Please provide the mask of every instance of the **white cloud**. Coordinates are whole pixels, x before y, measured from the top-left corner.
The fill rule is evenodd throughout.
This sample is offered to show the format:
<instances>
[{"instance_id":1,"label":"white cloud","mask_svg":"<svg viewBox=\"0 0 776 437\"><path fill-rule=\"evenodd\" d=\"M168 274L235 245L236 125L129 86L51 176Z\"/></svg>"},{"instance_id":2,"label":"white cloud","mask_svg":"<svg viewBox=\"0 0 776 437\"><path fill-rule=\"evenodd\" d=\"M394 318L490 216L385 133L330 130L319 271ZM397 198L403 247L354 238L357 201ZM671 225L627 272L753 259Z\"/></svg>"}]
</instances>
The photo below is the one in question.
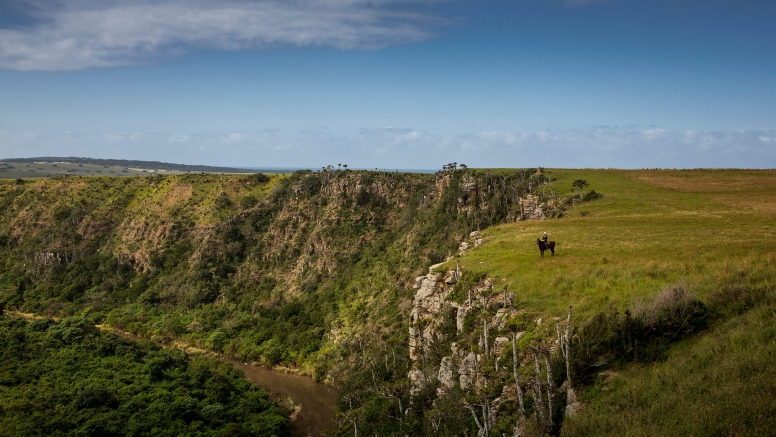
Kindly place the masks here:
<instances>
[{"instance_id":1,"label":"white cloud","mask_svg":"<svg viewBox=\"0 0 776 437\"><path fill-rule=\"evenodd\" d=\"M95 67L109 67L162 61L197 49L231 50L258 50L280 45L331 47L337 49L375 49L390 45L416 42L431 38L435 29L446 24L441 18L412 10L412 0L188 0L151 0L129 1L60 0L56 2L25 0L32 8L33 25L0 30L0 68L19 70L74 70Z\"/></svg>"},{"instance_id":2,"label":"white cloud","mask_svg":"<svg viewBox=\"0 0 776 437\"><path fill-rule=\"evenodd\" d=\"M710 167L776 168L776 148L770 140L776 137L776 131L676 132L651 128L642 130L631 127L594 127L582 129L504 132L500 131L454 134L436 134L423 130L404 128L365 128L348 135L338 135L323 131L309 131L285 133L275 129L224 134L131 133L91 134L0 131L0 159L25 156L80 156L155 160L184 163L238 166L318 167L341 161L355 168L435 168L452 161L478 167L528 167L538 165L552 167L616 167L620 168L673 167L681 168Z\"/></svg>"}]
</instances>

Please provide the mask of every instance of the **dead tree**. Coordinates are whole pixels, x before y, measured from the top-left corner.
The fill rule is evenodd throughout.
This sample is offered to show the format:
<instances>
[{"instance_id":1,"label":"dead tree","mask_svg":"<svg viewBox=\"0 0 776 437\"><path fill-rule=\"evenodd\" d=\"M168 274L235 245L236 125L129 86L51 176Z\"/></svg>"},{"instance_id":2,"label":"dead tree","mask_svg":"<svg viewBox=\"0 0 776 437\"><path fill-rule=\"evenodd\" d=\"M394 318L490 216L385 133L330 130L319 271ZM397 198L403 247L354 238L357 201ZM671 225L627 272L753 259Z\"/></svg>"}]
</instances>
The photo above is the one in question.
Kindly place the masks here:
<instances>
[{"instance_id":1,"label":"dead tree","mask_svg":"<svg viewBox=\"0 0 776 437\"><path fill-rule=\"evenodd\" d=\"M571 387L572 382L570 368L570 324L572 313L572 307L569 307L564 333L561 333L560 322L556 322L556 329L560 352L565 360L566 370L566 378L568 387Z\"/></svg>"},{"instance_id":2,"label":"dead tree","mask_svg":"<svg viewBox=\"0 0 776 437\"><path fill-rule=\"evenodd\" d=\"M579 406L575 390L574 389L571 375L570 362L570 344L571 330L570 325L572 313L572 307L569 307L567 318L565 325L565 330L561 333L560 323L556 323L556 330L558 338L559 348L563 358L565 359L566 371L566 380L565 384L567 393L566 400L567 400L566 411L566 416L574 415Z\"/></svg>"},{"instance_id":3,"label":"dead tree","mask_svg":"<svg viewBox=\"0 0 776 437\"><path fill-rule=\"evenodd\" d=\"M472 404L464 399L463 402L466 409L470 411L478 428L478 437L486 437L490 435L492 429L496 423L496 410L498 407L498 400L494 401L491 401L486 398L480 404ZM480 418L478 410L482 412Z\"/></svg>"},{"instance_id":4,"label":"dead tree","mask_svg":"<svg viewBox=\"0 0 776 437\"><path fill-rule=\"evenodd\" d=\"M555 388L553 380L549 357L549 349L546 347L538 347L534 349L535 377L531 386L534 399L534 408L535 418L539 429L544 433L550 433L554 426L553 416L555 397ZM540 354L544 358L546 381L542 377L542 371L540 361Z\"/></svg>"},{"instance_id":5,"label":"dead tree","mask_svg":"<svg viewBox=\"0 0 776 437\"><path fill-rule=\"evenodd\" d=\"M512 351L513 355L513 373L519 405L518 410L518 419L513 432L513 437L520 437L522 432L525 409L524 403L523 392L519 382L518 373L518 357L516 344L517 338L516 333L513 333Z\"/></svg>"},{"instance_id":6,"label":"dead tree","mask_svg":"<svg viewBox=\"0 0 776 437\"><path fill-rule=\"evenodd\" d=\"M489 341L488 330L488 324L487 319L483 319L483 327L484 341L484 345L486 361L490 359Z\"/></svg>"},{"instance_id":7,"label":"dead tree","mask_svg":"<svg viewBox=\"0 0 776 437\"><path fill-rule=\"evenodd\" d=\"M337 418L340 426L342 426L342 420L338 419L344 419L352 425L354 433L354 437L358 437L358 423L361 418L361 411L353 411L353 398L347 395L344 399L348 402L349 406L349 410L337 414Z\"/></svg>"}]
</instances>

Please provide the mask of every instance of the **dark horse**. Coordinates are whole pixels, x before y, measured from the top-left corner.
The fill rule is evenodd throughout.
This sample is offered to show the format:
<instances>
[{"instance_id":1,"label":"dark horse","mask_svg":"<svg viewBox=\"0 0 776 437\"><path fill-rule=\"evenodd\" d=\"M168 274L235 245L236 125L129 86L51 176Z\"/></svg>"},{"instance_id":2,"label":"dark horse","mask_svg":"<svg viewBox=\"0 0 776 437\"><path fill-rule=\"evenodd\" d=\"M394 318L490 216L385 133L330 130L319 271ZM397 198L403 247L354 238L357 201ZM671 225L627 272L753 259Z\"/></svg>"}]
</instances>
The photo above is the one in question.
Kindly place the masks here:
<instances>
[{"instance_id":1,"label":"dark horse","mask_svg":"<svg viewBox=\"0 0 776 437\"><path fill-rule=\"evenodd\" d=\"M552 254L553 257L554 255L555 241L549 241L545 243L545 242L539 239L537 239L537 243L536 243L539 248L541 256L542 257L543 257L546 250L550 250Z\"/></svg>"}]
</instances>

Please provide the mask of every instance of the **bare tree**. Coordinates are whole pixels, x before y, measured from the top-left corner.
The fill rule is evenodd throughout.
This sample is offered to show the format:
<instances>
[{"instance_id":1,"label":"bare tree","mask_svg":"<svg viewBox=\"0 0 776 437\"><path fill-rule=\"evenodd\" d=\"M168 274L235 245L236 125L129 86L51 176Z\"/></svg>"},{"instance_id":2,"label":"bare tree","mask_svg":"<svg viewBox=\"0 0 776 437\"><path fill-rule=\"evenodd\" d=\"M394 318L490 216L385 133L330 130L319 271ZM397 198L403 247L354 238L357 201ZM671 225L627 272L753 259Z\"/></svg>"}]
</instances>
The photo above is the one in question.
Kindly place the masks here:
<instances>
[{"instance_id":1,"label":"bare tree","mask_svg":"<svg viewBox=\"0 0 776 437\"><path fill-rule=\"evenodd\" d=\"M489 436L493 427L496 423L496 410L498 407L498 400L494 401L484 398L481 403L473 404L464 399L463 402L466 409L470 411L478 428L478 437L485 437Z\"/></svg>"},{"instance_id":2,"label":"bare tree","mask_svg":"<svg viewBox=\"0 0 776 437\"><path fill-rule=\"evenodd\" d=\"M569 307L567 318L565 325L565 329L563 333L561 333L560 322L556 321L556 329L560 353L565 360L566 368L566 377L569 388L572 383L570 368L570 324L572 313L572 307Z\"/></svg>"},{"instance_id":3,"label":"bare tree","mask_svg":"<svg viewBox=\"0 0 776 437\"><path fill-rule=\"evenodd\" d=\"M519 382L518 371L518 357L516 344L517 338L517 334L513 333L512 351L513 355L513 373L519 405L518 410L518 419L515 425L513 433L513 437L520 437L522 432L525 410L523 392Z\"/></svg>"},{"instance_id":4,"label":"bare tree","mask_svg":"<svg viewBox=\"0 0 776 437\"><path fill-rule=\"evenodd\" d=\"M549 357L549 349L545 346L539 346L534 349L535 377L531 386L535 403L533 404L536 422L540 430L544 433L550 433L554 427L553 414L554 410L555 392L556 391L553 380ZM546 377L545 381L542 377L542 370L540 362L540 355L543 356Z\"/></svg>"},{"instance_id":5,"label":"bare tree","mask_svg":"<svg viewBox=\"0 0 776 437\"><path fill-rule=\"evenodd\" d=\"M483 321L483 327L484 343L485 355L486 361L490 359L489 340L488 323L486 318L484 318Z\"/></svg>"}]
</instances>

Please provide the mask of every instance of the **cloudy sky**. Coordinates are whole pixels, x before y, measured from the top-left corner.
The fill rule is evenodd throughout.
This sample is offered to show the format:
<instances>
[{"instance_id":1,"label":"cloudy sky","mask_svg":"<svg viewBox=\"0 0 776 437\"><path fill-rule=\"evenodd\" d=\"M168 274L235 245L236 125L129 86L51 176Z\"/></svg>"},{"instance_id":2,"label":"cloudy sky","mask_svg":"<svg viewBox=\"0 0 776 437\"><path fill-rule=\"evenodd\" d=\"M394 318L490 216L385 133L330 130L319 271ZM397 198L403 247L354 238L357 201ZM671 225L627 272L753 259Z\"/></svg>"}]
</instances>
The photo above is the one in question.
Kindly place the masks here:
<instances>
[{"instance_id":1,"label":"cloudy sky","mask_svg":"<svg viewBox=\"0 0 776 437\"><path fill-rule=\"evenodd\" d=\"M776 2L770 0L125 0L0 0L0 158L51 155L161 160L184 163L261 167L316 167L339 163L362 168L436 168L452 160L473 166L624 167L776 167Z\"/></svg>"}]
</instances>

